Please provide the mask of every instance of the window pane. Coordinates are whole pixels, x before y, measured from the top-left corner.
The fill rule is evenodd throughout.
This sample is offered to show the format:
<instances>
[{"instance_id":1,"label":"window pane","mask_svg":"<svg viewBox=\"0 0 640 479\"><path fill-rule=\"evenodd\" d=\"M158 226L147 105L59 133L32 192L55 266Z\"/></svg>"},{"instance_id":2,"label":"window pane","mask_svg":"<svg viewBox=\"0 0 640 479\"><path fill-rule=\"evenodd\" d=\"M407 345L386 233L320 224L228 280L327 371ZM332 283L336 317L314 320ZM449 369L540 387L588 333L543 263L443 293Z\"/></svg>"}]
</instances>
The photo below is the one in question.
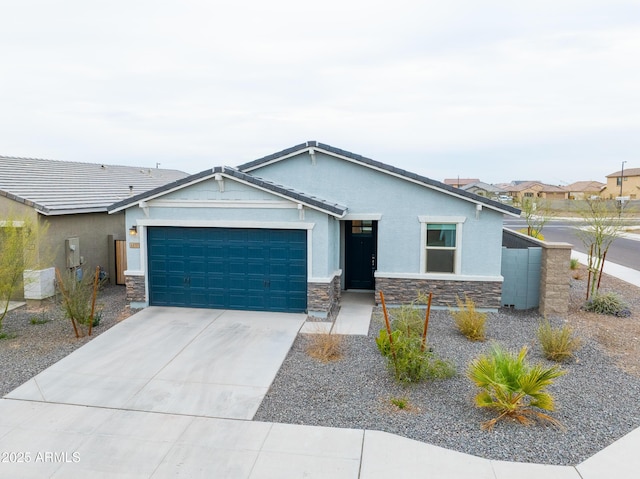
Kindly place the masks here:
<instances>
[{"instance_id":1,"label":"window pane","mask_svg":"<svg viewBox=\"0 0 640 479\"><path fill-rule=\"evenodd\" d=\"M445 250L429 249L427 252L427 259L426 272L435 272L454 273L454 262L455 250Z\"/></svg>"},{"instance_id":2,"label":"window pane","mask_svg":"<svg viewBox=\"0 0 640 479\"><path fill-rule=\"evenodd\" d=\"M369 220L354 220L351 222L352 228L352 234L371 234L373 230L372 225L373 227L373 221Z\"/></svg>"},{"instance_id":3,"label":"window pane","mask_svg":"<svg viewBox=\"0 0 640 479\"><path fill-rule=\"evenodd\" d=\"M430 247L436 246L443 247L456 247L456 224L427 224L427 246Z\"/></svg>"}]
</instances>

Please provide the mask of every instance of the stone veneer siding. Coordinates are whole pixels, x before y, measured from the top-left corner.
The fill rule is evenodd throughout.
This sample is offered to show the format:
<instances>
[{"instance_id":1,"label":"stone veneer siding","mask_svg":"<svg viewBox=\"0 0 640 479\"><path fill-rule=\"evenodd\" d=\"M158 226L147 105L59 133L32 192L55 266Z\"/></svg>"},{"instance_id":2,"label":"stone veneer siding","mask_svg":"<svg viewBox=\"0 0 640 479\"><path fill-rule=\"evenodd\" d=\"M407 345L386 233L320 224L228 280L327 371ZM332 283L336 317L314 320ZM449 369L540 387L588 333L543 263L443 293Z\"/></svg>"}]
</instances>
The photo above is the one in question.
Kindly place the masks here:
<instances>
[{"instance_id":1,"label":"stone veneer siding","mask_svg":"<svg viewBox=\"0 0 640 479\"><path fill-rule=\"evenodd\" d=\"M336 274L330 283L315 283L309 282L307 288L307 309L310 314L317 313L326 314L327 319L333 320L337 314L339 307L341 287L341 276Z\"/></svg>"},{"instance_id":2,"label":"stone veneer siding","mask_svg":"<svg viewBox=\"0 0 640 479\"><path fill-rule=\"evenodd\" d=\"M126 294L126 300L129 302L139 302L143 303L146 302L145 291L145 276L125 276Z\"/></svg>"},{"instance_id":3,"label":"stone veneer siding","mask_svg":"<svg viewBox=\"0 0 640 479\"><path fill-rule=\"evenodd\" d=\"M463 300L465 295L472 299L478 308L498 309L501 305L502 282L496 281L464 281L421 279L408 279L376 277L376 303L380 302L379 291L383 292L386 304L391 305L405 304L416 300L418 292L433 293L432 306L441 307L456 307L456 296Z\"/></svg>"}]
</instances>

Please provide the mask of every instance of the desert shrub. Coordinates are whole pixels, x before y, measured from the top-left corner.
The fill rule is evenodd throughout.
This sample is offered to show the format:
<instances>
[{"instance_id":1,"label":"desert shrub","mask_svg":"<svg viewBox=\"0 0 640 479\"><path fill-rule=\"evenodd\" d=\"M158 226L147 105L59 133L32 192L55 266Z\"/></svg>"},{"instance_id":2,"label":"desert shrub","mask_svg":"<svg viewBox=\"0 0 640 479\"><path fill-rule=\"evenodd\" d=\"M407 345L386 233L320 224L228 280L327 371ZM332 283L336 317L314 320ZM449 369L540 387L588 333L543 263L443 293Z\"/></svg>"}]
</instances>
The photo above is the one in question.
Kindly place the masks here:
<instances>
[{"instance_id":1,"label":"desert shrub","mask_svg":"<svg viewBox=\"0 0 640 479\"><path fill-rule=\"evenodd\" d=\"M553 327L548 319L546 319L540 323L537 332L537 336L542 348L545 357L550 360L560 362L566 361L573 357L574 353L581 345L581 339L575 336L573 330L566 324L561 327Z\"/></svg>"},{"instance_id":2,"label":"desert shrub","mask_svg":"<svg viewBox=\"0 0 640 479\"><path fill-rule=\"evenodd\" d=\"M331 334L327 332L319 332L314 334L310 334L306 349L308 355L320 361L325 363L340 360L343 356L343 336L341 335Z\"/></svg>"},{"instance_id":3,"label":"desert shrub","mask_svg":"<svg viewBox=\"0 0 640 479\"><path fill-rule=\"evenodd\" d=\"M62 305L66 316L78 325L83 326L87 329L98 325L101 318L101 313L95 310L93 302L94 288L94 283L95 277L92 275L85 275L79 279L74 271L69 271L64 273L59 274L58 279L60 283L58 285L61 292ZM98 290L105 281L98 281Z\"/></svg>"},{"instance_id":4,"label":"desert shrub","mask_svg":"<svg viewBox=\"0 0 640 479\"><path fill-rule=\"evenodd\" d=\"M631 311L623 300L616 293L608 292L609 293L597 294L587 301L583 309L600 314L605 314L620 317L628 317L631 315Z\"/></svg>"},{"instance_id":5,"label":"desert shrub","mask_svg":"<svg viewBox=\"0 0 640 479\"><path fill-rule=\"evenodd\" d=\"M530 365L526 362L527 348L523 347L518 353L509 352L497 344L492 346L489 353L480 356L471 362L468 369L468 376L480 390L475 397L475 403L477 407L493 409L497 412L498 416L482 423L483 429L490 429L501 419L510 418L524 425L531 425L535 420L546 421L557 426L561 426L558 421L542 411L554 411L554 399L546 390L553 380L565 373L558 366L546 367L540 364Z\"/></svg>"},{"instance_id":6,"label":"desert shrub","mask_svg":"<svg viewBox=\"0 0 640 479\"><path fill-rule=\"evenodd\" d=\"M464 303L458 296L456 299L458 310L450 309L450 313L453 317L457 328L464 336L473 341L481 341L485 340L486 334L486 322L487 314L477 311L474 301L465 295L465 299Z\"/></svg>"},{"instance_id":7,"label":"desert shrub","mask_svg":"<svg viewBox=\"0 0 640 479\"><path fill-rule=\"evenodd\" d=\"M382 355L386 357L390 369L398 381L406 383L413 383L428 379L440 379L455 376L455 367L451 362L440 359L430 350L422 347L421 335L409 335L399 329L393 330L390 339L386 329L382 329L376 339L376 343Z\"/></svg>"},{"instance_id":8,"label":"desert shrub","mask_svg":"<svg viewBox=\"0 0 640 479\"><path fill-rule=\"evenodd\" d=\"M392 319L391 324L392 330L399 330L408 336L419 336L422 334L424 325L424 311L419 308L413 303L409 305L401 305L400 307L392 309Z\"/></svg>"},{"instance_id":9,"label":"desert shrub","mask_svg":"<svg viewBox=\"0 0 640 479\"><path fill-rule=\"evenodd\" d=\"M579 268L579 260L576 258L572 258L571 257L569 266L571 270L575 270Z\"/></svg>"}]
</instances>

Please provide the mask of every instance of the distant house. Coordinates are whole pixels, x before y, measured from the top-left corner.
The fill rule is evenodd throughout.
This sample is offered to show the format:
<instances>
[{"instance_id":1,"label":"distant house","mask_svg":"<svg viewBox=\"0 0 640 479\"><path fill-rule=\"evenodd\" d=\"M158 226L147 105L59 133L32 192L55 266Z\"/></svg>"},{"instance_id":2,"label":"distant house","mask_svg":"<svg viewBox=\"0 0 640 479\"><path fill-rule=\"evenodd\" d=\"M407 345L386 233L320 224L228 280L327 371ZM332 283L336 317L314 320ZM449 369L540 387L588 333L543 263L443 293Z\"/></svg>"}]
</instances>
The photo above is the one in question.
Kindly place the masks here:
<instances>
[{"instance_id":1,"label":"distant house","mask_svg":"<svg viewBox=\"0 0 640 479\"><path fill-rule=\"evenodd\" d=\"M600 197L602 190L607 186L603 183L596 181L577 181L565 187L564 188L568 191L569 199L581 200L588 199L592 197Z\"/></svg>"},{"instance_id":2,"label":"distant house","mask_svg":"<svg viewBox=\"0 0 640 479\"><path fill-rule=\"evenodd\" d=\"M237 168L218 166L120 201L108 207L112 215L126 213L127 228L137 228L138 238L127 241L127 289L131 304L272 311L304 312L317 317L333 317L340 305L341 290L358 290L378 299L381 290L391 305L414 300L418 291L434 291L434 306L454 306L456 296L468 295L481 308L500 308L503 277L501 273L503 215L519 216L521 210L327 144L310 141L244 164Z\"/></svg>"},{"instance_id":3,"label":"distant house","mask_svg":"<svg viewBox=\"0 0 640 479\"><path fill-rule=\"evenodd\" d=\"M517 202L521 202L526 199L530 199L539 198L551 200L568 198L568 191L562 187L544 184L545 183L534 181L525 181L508 187L508 192L507 194L514 198Z\"/></svg>"},{"instance_id":4,"label":"distant house","mask_svg":"<svg viewBox=\"0 0 640 479\"><path fill-rule=\"evenodd\" d=\"M102 267L113 282L124 284L125 257L123 244L126 237L124 214L108 215L107 208L110 204L184 177L187 173L175 170L122 166L25 158L0 157L0 220L10 217L28 218L35 222L47 222L49 226L42 248L54 254L52 266L63 270ZM121 263L116 263L117 251L119 247Z\"/></svg>"},{"instance_id":5,"label":"distant house","mask_svg":"<svg viewBox=\"0 0 640 479\"><path fill-rule=\"evenodd\" d=\"M467 185L480 182L480 180L476 178L456 178L454 179L444 179L444 184L457 188L461 188Z\"/></svg>"},{"instance_id":6,"label":"distant house","mask_svg":"<svg viewBox=\"0 0 640 479\"><path fill-rule=\"evenodd\" d=\"M621 196L628 197L633 200L640 198L640 168L625 168L623 174L622 170L613 173L606 176L607 182L603 195L611 199Z\"/></svg>"},{"instance_id":7,"label":"distant house","mask_svg":"<svg viewBox=\"0 0 640 479\"><path fill-rule=\"evenodd\" d=\"M494 198L505 193L505 190L497 186L481 182L475 182L464 185L460 188L464 190L478 195L490 198Z\"/></svg>"}]
</instances>

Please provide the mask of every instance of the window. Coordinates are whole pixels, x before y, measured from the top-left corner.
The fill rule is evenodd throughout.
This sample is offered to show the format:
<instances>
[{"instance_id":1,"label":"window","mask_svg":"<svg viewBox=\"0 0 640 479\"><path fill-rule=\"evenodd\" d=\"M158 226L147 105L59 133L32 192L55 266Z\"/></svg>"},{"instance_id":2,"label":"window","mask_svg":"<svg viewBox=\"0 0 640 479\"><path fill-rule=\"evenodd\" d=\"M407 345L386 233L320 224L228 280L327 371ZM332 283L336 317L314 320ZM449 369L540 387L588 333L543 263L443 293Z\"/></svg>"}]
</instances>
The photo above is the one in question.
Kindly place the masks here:
<instances>
[{"instance_id":1,"label":"window","mask_svg":"<svg viewBox=\"0 0 640 479\"><path fill-rule=\"evenodd\" d=\"M426 272L455 273L457 240L456 242L457 231L456 224L436 223L428 223L426 227Z\"/></svg>"},{"instance_id":2,"label":"window","mask_svg":"<svg viewBox=\"0 0 640 479\"><path fill-rule=\"evenodd\" d=\"M369 220L353 220L351 223L351 229L352 234L366 234L370 235L373 231L373 221Z\"/></svg>"},{"instance_id":3,"label":"window","mask_svg":"<svg viewBox=\"0 0 640 479\"><path fill-rule=\"evenodd\" d=\"M421 226L421 272L439 274L461 274L462 227L467 218L463 216L430 216L417 216Z\"/></svg>"}]
</instances>

